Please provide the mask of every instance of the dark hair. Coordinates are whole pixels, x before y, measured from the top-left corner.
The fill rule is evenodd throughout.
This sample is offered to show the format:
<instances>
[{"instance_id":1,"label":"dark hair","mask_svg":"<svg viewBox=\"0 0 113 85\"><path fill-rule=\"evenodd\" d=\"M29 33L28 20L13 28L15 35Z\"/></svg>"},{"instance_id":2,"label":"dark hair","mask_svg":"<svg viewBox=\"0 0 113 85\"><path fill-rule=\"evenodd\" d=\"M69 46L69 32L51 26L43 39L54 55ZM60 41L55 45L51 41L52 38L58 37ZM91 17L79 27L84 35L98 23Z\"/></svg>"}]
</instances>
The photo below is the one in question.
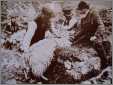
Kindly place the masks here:
<instances>
[{"instance_id":1,"label":"dark hair","mask_svg":"<svg viewBox=\"0 0 113 85\"><path fill-rule=\"evenodd\" d=\"M78 5L78 6L77 10L88 9L89 9L89 4L84 1L81 1Z\"/></svg>"}]
</instances>

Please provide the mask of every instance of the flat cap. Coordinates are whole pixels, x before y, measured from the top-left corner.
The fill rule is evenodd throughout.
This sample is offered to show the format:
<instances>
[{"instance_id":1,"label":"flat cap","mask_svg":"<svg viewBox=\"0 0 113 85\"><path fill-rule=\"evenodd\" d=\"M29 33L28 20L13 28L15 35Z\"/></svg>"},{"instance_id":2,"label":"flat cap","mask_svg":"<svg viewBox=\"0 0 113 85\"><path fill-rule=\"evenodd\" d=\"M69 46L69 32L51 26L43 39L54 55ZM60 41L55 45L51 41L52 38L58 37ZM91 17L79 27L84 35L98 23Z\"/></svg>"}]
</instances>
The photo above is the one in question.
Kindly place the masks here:
<instances>
[{"instance_id":1,"label":"flat cap","mask_svg":"<svg viewBox=\"0 0 113 85\"><path fill-rule=\"evenodd\" d=\"M64 6L63 9L63 11L68 11L73 9L72 6Z\"/></svg>"},{"instance_id":2,"label":"flat cap","mask_svg":"<svg viewBox=\"0 0 113 85\"><path fill-rule=\"evenodd\" d=\"M88 9L89 9L89 4L85 1L80 1L78 5L77 10Z\"/></svg>"}]
</instances>

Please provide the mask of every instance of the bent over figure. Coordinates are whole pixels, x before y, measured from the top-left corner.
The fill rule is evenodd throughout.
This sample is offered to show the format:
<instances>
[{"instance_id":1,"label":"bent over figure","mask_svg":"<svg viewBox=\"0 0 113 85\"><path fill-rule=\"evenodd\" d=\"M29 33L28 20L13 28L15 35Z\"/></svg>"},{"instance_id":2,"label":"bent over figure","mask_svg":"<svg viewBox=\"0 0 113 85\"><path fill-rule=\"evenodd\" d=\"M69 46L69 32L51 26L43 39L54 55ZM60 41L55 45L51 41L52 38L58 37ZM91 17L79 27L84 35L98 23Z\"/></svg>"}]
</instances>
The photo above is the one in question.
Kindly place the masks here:
<instances>
[{"instance_id":1,"label":"bent over figure","mask_svg":"<svg viewBox=\"0 0 113 85\"><path fill-rule=\"evenodd\" d=\"M83 45L92 45L92 41L93 43L93 45L95 49L98 53L101 58L102 62L101 60L102 64L104 64L106 59L106 54L103 44L102 44L104 36L103 37L105 29L105 28L103 23L99 15L96 10L93 10L95 9L89 7L89 6L86 2L82 1L81 1L78 6L77 10L79 14L80 18L81 16L81 20L80 31L79 32L75 34L75 38L74 42L76 42L73 44L79 44L81 43Z\"/></svg>"}]
</instances>

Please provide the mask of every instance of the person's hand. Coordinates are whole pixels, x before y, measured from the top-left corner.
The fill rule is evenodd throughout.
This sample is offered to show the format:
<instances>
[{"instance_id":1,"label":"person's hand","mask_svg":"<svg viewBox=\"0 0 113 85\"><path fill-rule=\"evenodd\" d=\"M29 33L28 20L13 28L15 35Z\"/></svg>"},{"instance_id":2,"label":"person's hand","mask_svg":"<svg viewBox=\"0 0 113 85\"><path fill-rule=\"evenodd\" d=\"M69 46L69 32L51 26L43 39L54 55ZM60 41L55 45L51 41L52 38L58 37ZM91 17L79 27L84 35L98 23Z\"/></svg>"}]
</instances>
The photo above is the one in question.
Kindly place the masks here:
<instances>
[{"instance_id":1,"label":"person's hand","mask_svg":"<svg viewBox=\"0 0 113 85\"><path fill-rule=\"evenodd\" d=\"M90 41L94 41L98 39L97 38L96 36L92 36L90 39Z\"/></svg>"}]
</instances>

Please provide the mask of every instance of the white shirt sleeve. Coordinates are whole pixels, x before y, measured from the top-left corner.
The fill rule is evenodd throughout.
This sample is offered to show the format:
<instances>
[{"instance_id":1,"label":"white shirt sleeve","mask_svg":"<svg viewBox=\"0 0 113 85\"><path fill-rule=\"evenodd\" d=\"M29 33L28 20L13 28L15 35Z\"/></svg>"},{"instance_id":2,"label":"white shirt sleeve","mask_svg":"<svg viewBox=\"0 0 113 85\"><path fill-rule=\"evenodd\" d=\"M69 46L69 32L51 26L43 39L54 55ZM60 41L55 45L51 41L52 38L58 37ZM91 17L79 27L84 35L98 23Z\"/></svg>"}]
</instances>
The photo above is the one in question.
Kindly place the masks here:
<instances>
[{"instance_id":1,"label":"white shirt sleeve","mask_svg":"<svg viewBox=\"0 0 113 85\"><path fill-rule=\"evenodd\" d=\"M28 21L28 29L23 39L22 44L20 48L25 51L27 51L30 45L31 40L34 34L37 27L36 23L34 21L30 21L29 23Z\"/></svg>"},{"instance_id":2,"label":"white shirt sleeve","mask_svg":"<svg viewBox=\"0 0 113 85\"><path fill-rule=\"evenodd\" d=\"M70 21L68 28L72 28L75 24L76 22L77 24L77 19L76 18L72 18Z\"/></svg>"}]
</instances>

